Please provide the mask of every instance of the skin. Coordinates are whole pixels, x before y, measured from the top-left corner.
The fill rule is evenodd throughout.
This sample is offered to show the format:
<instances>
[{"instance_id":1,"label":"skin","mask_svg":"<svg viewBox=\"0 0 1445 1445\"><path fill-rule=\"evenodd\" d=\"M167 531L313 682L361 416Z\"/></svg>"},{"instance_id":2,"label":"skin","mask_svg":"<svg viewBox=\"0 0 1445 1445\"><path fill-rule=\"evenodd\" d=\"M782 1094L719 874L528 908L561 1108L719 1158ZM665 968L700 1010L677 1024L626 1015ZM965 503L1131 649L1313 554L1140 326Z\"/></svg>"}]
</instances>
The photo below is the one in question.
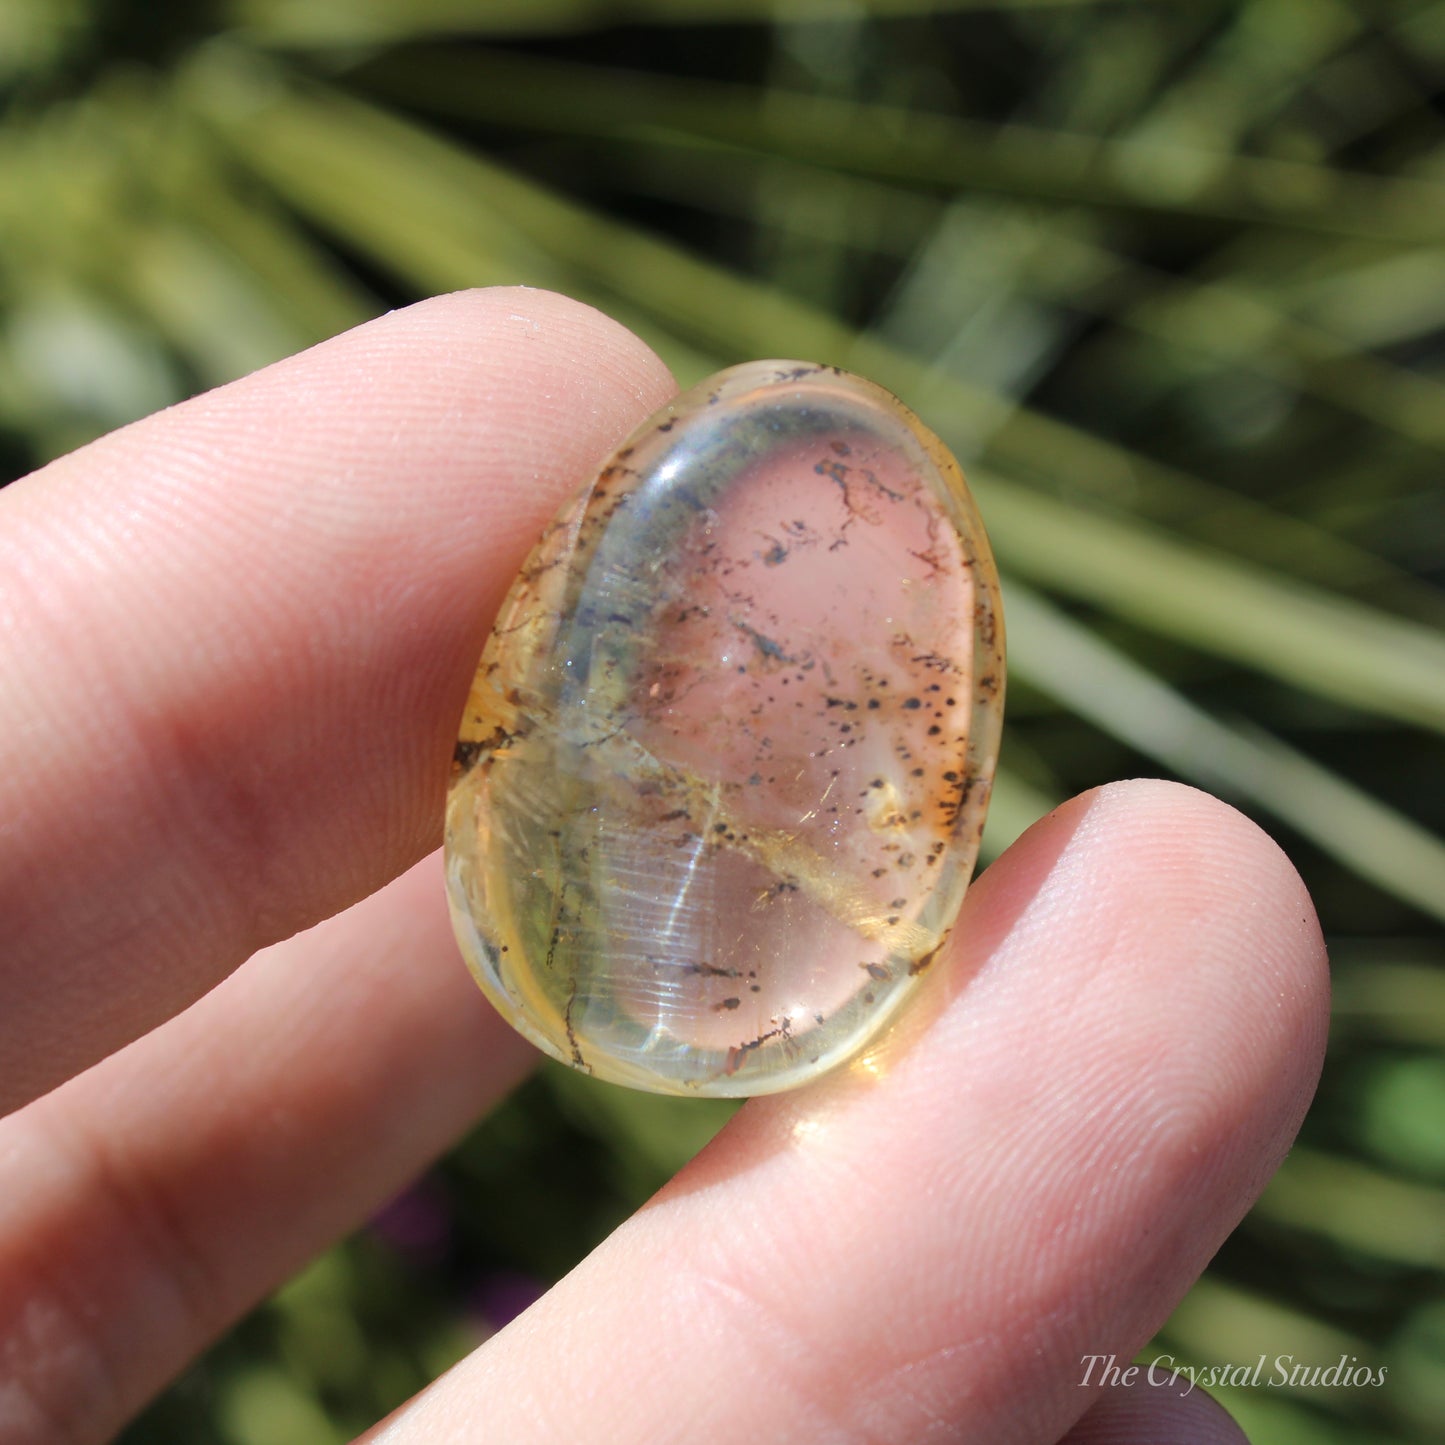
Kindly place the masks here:
<instances>
[{"instance_id":1,"label":"skin","mask_svg":"<svg viewBox=\"0 0 1445 1445\"><path fill-rule=\"evenodd\" d=\"M0 1437L17 1445L102 1441L246 1308L398 1190L523 1073L529 1050L486 1007L461 968L447 922L435 850L454 731L488 624L525 552L557 505L673 387L662 365L634 337L587 307L538 291L494 290L426 301L107 438L0 491L0 1231ZM1328 1006L1324 950L1309 898L1278 846L1233 809L1177 784L1131 781L1077 797L1035 826L975 886L924 1002L870 1062L796 1093L753 1101L692 1165L529 1312L366 1438L378 1442L754 1439L772 1442L1226 1442L1243 1438L1201 1391L1081 1388L1081 1355L1139 1350L1254 1199L1293 1139L1319 1075Z\"/></svg>"}]
</instances>

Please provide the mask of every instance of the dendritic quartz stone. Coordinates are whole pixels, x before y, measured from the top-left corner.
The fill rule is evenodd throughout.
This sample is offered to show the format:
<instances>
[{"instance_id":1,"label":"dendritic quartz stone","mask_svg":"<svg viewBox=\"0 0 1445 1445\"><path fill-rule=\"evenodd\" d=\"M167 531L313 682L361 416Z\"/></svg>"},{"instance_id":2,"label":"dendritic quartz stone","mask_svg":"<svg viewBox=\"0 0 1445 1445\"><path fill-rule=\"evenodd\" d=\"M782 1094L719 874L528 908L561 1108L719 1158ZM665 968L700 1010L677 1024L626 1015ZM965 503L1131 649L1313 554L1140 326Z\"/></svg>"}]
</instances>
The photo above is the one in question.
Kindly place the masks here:
<instances>
[{"instance_id":1,"label":"dendritic quartz stone","mask_svg":"<svg viewBox=\"0 0 1445 1445\"><path fill-rule=\"evenodd\" d=\"M957 914L976 855L996 753L1003 688L1002 625L993 559L960 471L944 447L900 402L868 381L818 365L767 361L733 368L683 394L638 430L548 527L507 598L481 660L462 725L447 812L448 884L459 939L484 992L515 1026L553 1056L618 1083L664 1093L736 1096L793 1088L862 1051L918 985Z\"/></svg>"}]
</instances>

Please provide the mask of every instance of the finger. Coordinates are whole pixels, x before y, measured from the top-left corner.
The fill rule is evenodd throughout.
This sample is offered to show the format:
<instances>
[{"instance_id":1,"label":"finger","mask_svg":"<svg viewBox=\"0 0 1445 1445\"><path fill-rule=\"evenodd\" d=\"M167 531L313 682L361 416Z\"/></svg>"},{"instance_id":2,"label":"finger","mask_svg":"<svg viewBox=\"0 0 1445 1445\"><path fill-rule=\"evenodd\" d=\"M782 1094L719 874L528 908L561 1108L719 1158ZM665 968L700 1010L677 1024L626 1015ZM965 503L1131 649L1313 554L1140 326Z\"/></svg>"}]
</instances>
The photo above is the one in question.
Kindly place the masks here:
<instances>
[{"instance_id":1,"label":"finger","mask_svg":"<svg viewBox=\"0 0 1445 1445\"><path fill-rule=\"evenodd\" d=\"M1126 1382L1110 1386L1058 1445L1248 1445L1247 1437L1220 1405L1186 1378L1173 1376L1168 1372L1150 1379L1146 1368Z\"/></svg>"},{"instance_id":2,"label":"finger","mask_svg":"<svg viewBox=\"0 0 1445 1445\"><path fill-rule=\"evenodd\" d=\"M105 1440L200 1347L304 1261L393 1195L520 1075L533 1053L489 1010L458 959L444 904L440 869L433 857L355 908L254 958L188 1012L0 1124L0 1439L12 1445Z\"/></svg>"},{"instance_id":3,"label":"finger","mask_svg":"<svg viewBox=\"0 0 1445 1445\"><path fill-rule=\"evenodd\" d=\"M0 1109L35 1095L184 1006L253 951L360 898L436 846L450 749L484 631L527 548L554 507L672 387L663 368L638 340L593 310L542 292L508 289L444 297L380 319L288 361L113 435L0 492L0 1050Z\"/></svg>"},{"instance_id":4,"label":"finger","mask_svg":"<svg viewBox=\"0 0 1445 1445\"><path fill-rule=\"evenodd\" d=\"M376 1437L394 1445L493 1438L547 1441L766 1438L770 1443L961 1438L1007 1443L1055 1441L1091 1401L1078 1372L1085 1352L1129 1357L1146 1341L1259 1191L1295 1132L1318 1075L1327 1010L1321 939L1300 880L1270 840L1229 808L1174 784L1138 783L1102 790L1057 810L988 871L967 900L935 1011L861 1065L798 1094L754 1101L677 1180L540 1303L404 1411Z\"/></svg>"}]
</instances>

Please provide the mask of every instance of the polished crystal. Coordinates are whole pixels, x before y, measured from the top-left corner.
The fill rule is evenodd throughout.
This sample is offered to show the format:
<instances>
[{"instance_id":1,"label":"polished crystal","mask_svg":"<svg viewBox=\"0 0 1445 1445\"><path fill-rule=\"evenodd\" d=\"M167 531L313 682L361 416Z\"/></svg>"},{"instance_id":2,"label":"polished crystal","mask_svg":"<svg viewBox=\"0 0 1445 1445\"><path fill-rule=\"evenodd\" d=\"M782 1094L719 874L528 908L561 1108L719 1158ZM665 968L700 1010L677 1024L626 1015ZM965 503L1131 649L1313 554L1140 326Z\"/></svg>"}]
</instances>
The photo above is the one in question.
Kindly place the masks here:
<instances>
[{"instance_id":1,"label":"polished crystal","mask_svg":"<svg viewBox=\"0 0 1445 1445\"><path fill-rule=\"evenodd\" d=\"M856 376L806 363L762 362L733 368L682 394L640 428L547 528L504 603L474 680L458 742L447 816L448 884L458 937L483 990L515 1026L553 1056L612 1081L673 1094L748 1095L793 1087L859 1053L918 986L957 914L976 854L995 758L1003 688L1002 629L996 578L985 537L959 469L940 441L891 395Z\"/></svg>"}]
</instances>

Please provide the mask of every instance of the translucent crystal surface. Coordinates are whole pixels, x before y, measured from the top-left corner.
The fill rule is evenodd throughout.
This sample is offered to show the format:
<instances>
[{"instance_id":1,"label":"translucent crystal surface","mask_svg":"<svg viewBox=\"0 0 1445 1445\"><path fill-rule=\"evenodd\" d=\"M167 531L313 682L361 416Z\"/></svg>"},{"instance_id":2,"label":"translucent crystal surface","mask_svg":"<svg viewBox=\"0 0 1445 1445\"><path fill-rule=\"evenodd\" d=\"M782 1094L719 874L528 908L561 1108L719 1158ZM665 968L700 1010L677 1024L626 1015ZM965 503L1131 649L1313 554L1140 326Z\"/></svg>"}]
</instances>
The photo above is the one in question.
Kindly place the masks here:
<instances>
[{"instance_id":1,"label":"translucent crystal surface","mask_svg":"<svg viewBox=\"0 0 1445 1445\"><path fill-rule=\"evenodd\" d=\"M862 379L815 365L770 361L734 368L683 394L637 431L547 530L512 588L480 663L462 725L447 812L448 882L458 937L482 988L510 1021L553 1056L617 1082L661 1092L743 1096L793 1087L860 1050L917 985L956 916L974 860L992 773L1002 695L1001 623L994 566L960 471L939 441L890 395Z\"/></svg>"}]
</instances>

